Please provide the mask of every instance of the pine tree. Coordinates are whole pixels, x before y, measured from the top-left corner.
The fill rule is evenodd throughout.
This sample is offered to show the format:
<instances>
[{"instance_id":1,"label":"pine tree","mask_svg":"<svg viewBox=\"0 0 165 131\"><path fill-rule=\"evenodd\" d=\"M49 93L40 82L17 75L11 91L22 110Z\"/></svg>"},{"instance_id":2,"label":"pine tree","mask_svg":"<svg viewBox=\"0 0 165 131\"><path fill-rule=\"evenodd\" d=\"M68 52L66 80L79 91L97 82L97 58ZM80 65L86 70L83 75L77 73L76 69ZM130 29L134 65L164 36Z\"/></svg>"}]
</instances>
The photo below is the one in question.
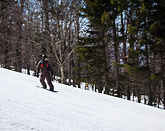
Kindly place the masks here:
<instances>
[{"instance_id":1,"label":"pine tree","mask_svg":"<svg viewBox=\"0 0 165 131\"><path fill-rule=\"evenodd\" d=\"M95 75L93 79L95 79L95 83L98 83L99 87L105 87L105 93L109 95L109 82L110 84L109 72L108 74L110 64L108 62L108 48L110 41L113 41L113 43L115 51L115 60L118 64L118 42L116 34L117 30L117 27L115 22L116 18L120 11L118 11L118 4L119 2L115 0L110 1L106 0L85 0L85 5L83 9L82 10L84 13L85 17L87 17L90 22L88 34L90 34L82 40L86 39L85 41L89 41L84 43L86 45L80 46L79 47L80 54L82 53L80 48L82 48L85 53L89 58L84 60L87 64L90 61L94 62L91 64L93 65L87 66L86 70L87 68L88 72L90 68L91 72L95 72L95 67L97 70L98 68L97 73L101 75L96 75ZM116 68L116 86L118 91L120 92L119 79L119 70L120 69ZM92 57L90 57L86 54L89 54L89 50ZM79 57L79 59L83 59L84 55L83 57ZM112 34L111 30L112 28L113 32ZM99 92L102 92L101 88ZM110 38L109 37L109 36L114 36ZM118 93L118 97L119 95L121 93ZM84 48L84 47L86 47L85 51ZM83 42L85 42L84 41L80 41ZM98 76L99 76L99 80L98 77Z\"/></svg>"},{"instance_id":2,"label":"pine tree","mask_svg":"<svg viewBox=\"0 0 165 131\"><path fill-rule=\"evenodd\" d=\"M165 47L165 31L164 33L165 27L165 1L163 0L159 0L157 1L151 2L150 6L146 4L146 8L149 9L151 8L151 6L154 11L150 12L151 17L150 26L150 31L153 36L153 40L156 41L152 44L152 48L154 52L154 53L159 54L160 58L160 63L161 61L160 68L161 72L160 73L160 80L161 85L160 85L163 90L163 94L164 110L165 108L165 67Z\"/></svg>"},{"instance_id":3,"label":"pine tree","mask_svg":"<svg viewBox=\"0 0 165 131\"><path fill-rule=\"evenodd\" d=\"M102 51L104 47L102 45L98 46L93 45L96 44L98 44L99 39L98 41L96 38L80 38L79 42L80 41L82 41L78 44L78 48L75 50L79 53L77 61L78 61L82 64L79 65L81 66L76 68L77 71L81 72L81 79L78 81L84 81L88 83L97 84L95 83L101 79L102 79L103 73L104 75L103 68L105 61L105 57L104 59Z\"/></svg>"}]
</instances>

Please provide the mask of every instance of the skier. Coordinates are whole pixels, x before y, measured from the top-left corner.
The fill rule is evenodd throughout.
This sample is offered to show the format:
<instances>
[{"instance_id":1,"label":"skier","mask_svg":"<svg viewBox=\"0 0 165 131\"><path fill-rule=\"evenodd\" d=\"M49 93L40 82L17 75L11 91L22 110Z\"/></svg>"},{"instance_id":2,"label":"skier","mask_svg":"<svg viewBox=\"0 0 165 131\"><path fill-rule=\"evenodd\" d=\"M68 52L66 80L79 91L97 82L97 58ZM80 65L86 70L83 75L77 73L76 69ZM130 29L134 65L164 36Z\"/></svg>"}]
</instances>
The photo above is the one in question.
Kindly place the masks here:
<instances>
[{"instance_id":1,"label":"skier","mask_svg":"<svg viewBox=\"0 0 165 131\"><path fill-rule=\"evenodd\" d=\"M47 59L47 56L46 55L42 55L42 60L40 61L39 62L37 66L36 75L38 78L39 76L39 72L41 71L40 81L44 89L48 88L47 87L45 81L45 77L47 80L47 82L50 88L50 91L54 91L54 87L51 81L53 80L53 72L49 63ZM51 77L50 75L51 72Z\"/></svg>"}]
</instances>

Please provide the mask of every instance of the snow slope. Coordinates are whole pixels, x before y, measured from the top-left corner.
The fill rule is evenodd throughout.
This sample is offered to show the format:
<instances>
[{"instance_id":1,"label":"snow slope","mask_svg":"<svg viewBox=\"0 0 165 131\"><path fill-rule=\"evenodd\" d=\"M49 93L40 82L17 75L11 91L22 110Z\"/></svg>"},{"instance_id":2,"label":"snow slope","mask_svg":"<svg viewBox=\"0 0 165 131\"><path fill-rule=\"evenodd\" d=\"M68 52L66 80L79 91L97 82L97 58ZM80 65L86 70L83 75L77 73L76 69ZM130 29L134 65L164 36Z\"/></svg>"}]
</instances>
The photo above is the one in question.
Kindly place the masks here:
<instances>
[{"instance_id":1,"label":"snow slope","mask_svg":"<svg viewBox=\"0 0 165 131\"><path fill-rule=\"evenodd\" d=\"M164 127L165 117L165 111L160 109L132 102L122 99L93 92L76 88L75 88L57 83L53 83L57 92L51 92L37 87L35 86L40 85L39 79L35 77L0 68L0 131L25 131L29 130L40 131L165 131L165 125Z\"/></svg>"}]
</instances>

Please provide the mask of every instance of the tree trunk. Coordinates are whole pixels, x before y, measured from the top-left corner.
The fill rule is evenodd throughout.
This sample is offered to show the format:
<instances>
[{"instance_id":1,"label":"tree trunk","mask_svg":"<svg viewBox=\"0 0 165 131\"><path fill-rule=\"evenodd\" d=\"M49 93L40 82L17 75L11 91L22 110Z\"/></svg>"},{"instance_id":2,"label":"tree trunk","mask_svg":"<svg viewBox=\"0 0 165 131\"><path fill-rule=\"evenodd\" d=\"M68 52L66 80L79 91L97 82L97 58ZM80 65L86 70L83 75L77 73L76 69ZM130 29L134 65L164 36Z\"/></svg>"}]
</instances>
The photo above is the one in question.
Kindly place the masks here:
<instances>
[{"instance_id":1,"label":"tree trunk","mask_svg":"<svg viewBox=\"0 0 165 131\"><path fill-rule=\"evenodd\" d=\"M121 23L122 29L121 29L123 44L123 63L126 64L127 64L127 57L126 44L126 40L124 32L125 26L124 28L125 25L124 24L123 13L121 13ZM126 89L127 95L127 100L128 100L132 99L129 97L131 96L130 85L127 85L127 91ZM129 76L127 79L129 83ZM125 16L126 18L126 13ZM126 31L126 33L127 33L127 32ZM125 71L125 73L126 73L126 72Z\"/></svg>"},{"instance_id":2,"label":"tree trunk","mask_svg":"<svg viewBox=\"0 0 165 131\"><path fill-rule=\"evenodd\" d=\"M44 39L42 46L42 52L40 53L45 54L47 53L47 47L49 46L45 46L49 44L49 21L48 8L48 4L47 0L42 0L43 2L44 16L44 18L45 22L44 20L45 26L45 32L44 30L45 34Z\"/></svg>"},{"instance_id":3,"label":"tree trunk","mask_svg":"<svg viewBox=\"0 0 165 131\"><path fill-rule=\"evenodd\" d=\"M64 83L65 79L64 70L64 65L62 64L60 65L61 77L61 83L64 84L66 83Z\"/></svg>"},{"instance_id":4,"label":"tree trunk","mask_svg":"<svg viewBox=\"0 0 165 131\"><path fill-rule=\"evenodd\" d=\"M130 100L131 93L130 90L130 85L128 85L127 88L127 100Z\"/></svg>"},{"instance_id":5,"label":"tree trunk","mask_svg":"<svg viewBox=\"0 0 165 131\"><path fill-rule=\"evenodd\" d=\"M163 97L164 101L163 100L164 107L164 111L165 109L165 90L163 93Z\"/></svg>"},{"instance_id":6,"label":"tree trunk","mask_svg":"<svg viewBox=\"0 0 165 131\"><path fill-rule=\"evenodd\" d=\"M21 5L19 15L19 36L16 49L16 61L17 59L16 66L16 71L21 72L22 64L22 37L23 39L22 34L22 28L23 20L22 22L23 18L23 12L24 4L25 0L21 0L20 3Z\"/></svg>"},{"instance_id":7,"label":"tree trunk","mask_svg":"<svg viewBox=\"0 0 165 131\"><path fill-rule=\"evenodd\" d=\"M77 10L76 15L76 22L77 26L76 31L76 39L78 40L76 40L78 44L79 40L80 27L79 22L79 13ZM76 73L79 74L77 76L79 80L81 80L81 78L80 71ZM78 81L79 82L75 82L78 84L78 88L81 88L80 81ZM80 62L78 61L76 66L80 67ZM75 76L77 75L73 75ZM77 77L73 77L75 78Z\"/></svg>"},{"instance_id":8,"label":"tree trunk","mask_svg":"<svg viewBox=\"0 0 165 131\"><path fill-rule=\"evenodd\" d=\"M115 57L115 61L118 65L118 44L116 38L117 40L116 36L117 38L116 33L115 20L113 20L113 36L114 34L113 39L114 43ZM121 93L119 83L119 69L116 65L115 69L116 68L115 72L116 80L116 85L117 93L117 97L121 97Z\"/></svg>"}]
</instances>

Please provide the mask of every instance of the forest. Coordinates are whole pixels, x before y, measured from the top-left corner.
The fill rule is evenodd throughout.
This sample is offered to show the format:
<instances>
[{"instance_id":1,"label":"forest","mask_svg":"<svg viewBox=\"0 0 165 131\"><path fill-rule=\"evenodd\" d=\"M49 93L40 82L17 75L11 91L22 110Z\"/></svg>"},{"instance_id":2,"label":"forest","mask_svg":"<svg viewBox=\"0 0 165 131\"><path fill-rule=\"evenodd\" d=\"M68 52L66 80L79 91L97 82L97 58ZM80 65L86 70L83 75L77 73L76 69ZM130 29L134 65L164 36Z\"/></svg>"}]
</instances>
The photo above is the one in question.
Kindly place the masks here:
<instances>
[{"instance_id":1,"label":"forest","mask_svg":"<svg viewBox=\"0 0 165 131\"><path fill-rule=\"evenodd\" d=\"M42 54L46 54L53 69L54 73L54 80L58 76L60 77L59 82L66 84L80 87L82 81L90 85L94 91L105 94L127 99L128 100L132 100L136 97L139 103L143 102L145 104L159 108L162 104L165 110L165 23L165 0L0 0L0 66L5 68L21 72L23 69L27 69L27 74L36 70L36 65L41 58Z\"/></svg>"}]
</instances>

